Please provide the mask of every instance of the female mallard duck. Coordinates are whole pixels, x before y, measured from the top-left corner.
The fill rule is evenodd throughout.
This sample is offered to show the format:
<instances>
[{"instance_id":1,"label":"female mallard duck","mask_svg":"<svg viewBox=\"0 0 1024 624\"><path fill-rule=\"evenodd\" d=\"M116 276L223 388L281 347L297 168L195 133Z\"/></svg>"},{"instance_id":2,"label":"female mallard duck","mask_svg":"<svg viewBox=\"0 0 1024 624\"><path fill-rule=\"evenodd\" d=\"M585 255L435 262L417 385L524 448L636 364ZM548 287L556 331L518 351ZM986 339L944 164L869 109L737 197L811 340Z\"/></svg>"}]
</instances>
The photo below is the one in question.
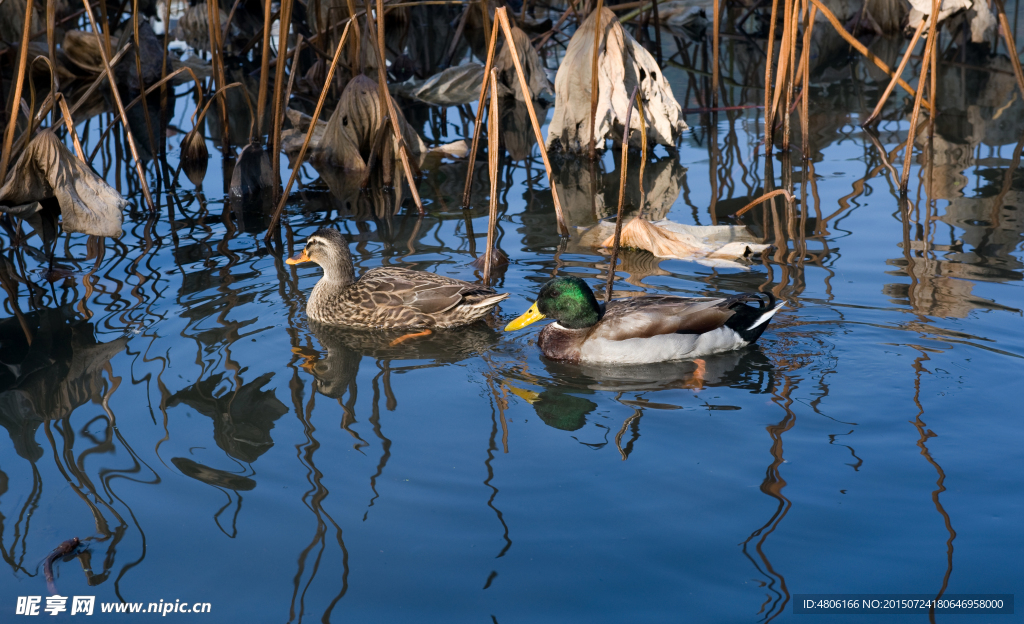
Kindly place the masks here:
<instances>
[{"instance_id":1,"label":"female mallard duck","mask_svg":"<svg viewBox=\"0 0 1024 624\"><path fill-rule=\"evenodd\" d=\"M329 228L321 228L309 237L302 252L286 260L289 265L312 261L323 267L324 276L314 287L307 304L307 316L314 321L328 325L383 329L410 328L447 328L469 324L483 317L509 294L496 294L493 289L434 274L397 267L379 267L366 272L356 281L352 261L346 242L339 231Z\"/></svg>"},{"instance_id":2,"label":"female mallard duck","mask_svg":"<svg viewBox=\"0 0 1024 624\"><path fill-rule=\"evenodd\" d=\"M551 317L556 321L543 329L539 338L539 345L544 355L552 359L580 362L635 364L697 358L746 346L756 341L772 317L783 305L769 292L767 304L755 295L739 295L727 298L691 298L657 295L614 300L606 304L599 304L590 288L583 280L573 277L560 277L548 281L529 310L506 326L505 331L517 330L545 317ZM760 308L745 305L744 301L758 301Z\"/></svg>"}]
</instances>

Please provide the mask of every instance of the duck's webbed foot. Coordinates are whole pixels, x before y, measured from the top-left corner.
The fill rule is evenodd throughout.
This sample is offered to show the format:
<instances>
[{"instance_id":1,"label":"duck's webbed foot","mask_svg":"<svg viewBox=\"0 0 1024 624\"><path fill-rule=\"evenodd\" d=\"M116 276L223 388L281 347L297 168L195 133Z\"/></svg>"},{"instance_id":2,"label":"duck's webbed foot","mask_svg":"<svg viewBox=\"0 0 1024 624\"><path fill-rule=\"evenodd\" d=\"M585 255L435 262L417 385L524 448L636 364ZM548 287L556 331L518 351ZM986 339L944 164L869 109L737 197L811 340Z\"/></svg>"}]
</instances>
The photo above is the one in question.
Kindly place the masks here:
<instances>
[{"instance_id":1,"label":"duck's webbed foot","mask_svg":"<svg viewBox=\"0 0 1024 624\"><path fill-rule=\"evenodd\" d=\"M299 359L299 367L311 373L319 358L319 353L314 350L307 347L293 347L292 350L293 354L297 355Z\"/></svg>"},{"instance_id":2,"label":"duck's webbed foot","mask_svg":"<svg viewBox=\"0 0 1024 624\"><path fill-rule=\"evenodd\" d=\"M419 332L407 334L399 337L393 340L389 344L389 348L400 344L406 341L419 337L423 337L431 335L433 333L431 329L426 329L426 330Z\"/></svg>"}]
</instances>

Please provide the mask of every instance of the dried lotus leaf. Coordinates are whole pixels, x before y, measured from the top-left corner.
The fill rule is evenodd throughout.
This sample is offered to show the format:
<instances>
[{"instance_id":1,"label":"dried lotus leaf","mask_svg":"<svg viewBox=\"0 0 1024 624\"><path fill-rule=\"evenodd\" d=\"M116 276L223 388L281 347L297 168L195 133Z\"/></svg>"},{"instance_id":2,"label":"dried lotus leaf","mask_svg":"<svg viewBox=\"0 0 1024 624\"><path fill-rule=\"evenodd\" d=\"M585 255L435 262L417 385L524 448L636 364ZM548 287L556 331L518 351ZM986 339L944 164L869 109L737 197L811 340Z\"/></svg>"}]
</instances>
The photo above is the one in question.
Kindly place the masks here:
<instances>
[{"instance_id":1,"label":"dried lotus leaf","mask_svg":"<svg viewBox=\"0 0 1024 624\"><path fill-rule=\"evenodd\" d=\"M450 106L464 104L476 101L479 97L480 90L484 77L483 66L477 63L468 63L449 68L429 78L411 93L412 97L430 104Z\"/></svg>"},{"instance_id":2,"label":"dried lotus leaf","mask_svg":"<svg viewBox=\"0 0 1024 624\"><path fill-rule=\"evenodd\" d=\"M273 173L267 152L258 141L249 144L243 149L233 170L230 185L230 191L233 197L247 198L273 186Z\"/></svg>"},{"instance_id":3,"label":"dried lotus leaf","mask_svg":"<svg viewBox=\"0 0 1024 624\"><path fill-rule=\"evenodd\" d=\"M629 137L630 143L640 147L639 125L647 121L649 141L672 147L687 127L680 106L674 97L670 86L651 54L641 46L622 28L613 12L606 8L601 11L601 24L604 31L603 44L598 59L598 102L595 131L599 146L617 128L622 126L633 87L639 84L646 111L646 120L641 120L639 111L634 107L629 126L635 129ZM591 70L597 11L594 11L583 23L571 39L555 79L555 107L546 142L549 149L561 149L567 152L581 152L590 148Z\"/></svg>"},{"instance_id":4,"label":"dried lotus leaf","mask_svg":"<svg viewBox=\"0 0 1024 624\"><path fill-rule=\"evenodd\" d=\"M97 74L104 71L102 57L99 44L94 33L77 30L70 30L65 33L63 44L63 50L69 61L79 68L88 72Z\"/></svg>"},{"instance_id":5,"label":"dried lotus leaf","mask_svg":"<svg viewBox=\"0 0 1024 624\"><path fill-rule=\"evenodd\" d=\"M517 26L513 26L511 30L513 40L530 92L531 98L535 100L542 96L549 97L553 96L551 85L539 56L532 44L529 36ZM510 47L506 41L494 61L494 66L498 72L498 81L507 88L518 101L526 102L516 71Z\"/></svg>"},{"instance_id":6,"label":"dried lotus leaf","mask_svg":"<svg viewBox=\"0 0 1024 624\"><path fill-rule=\"evenodd\" d=\"M122 211L128 202L68 149L51 130L47 128L30 141L9 172L6 182L0 190L0 210L24 218L39 208L39 200L56 197L60 206L63 229L69 233L85 233L91 235L117 237L121 235ZM26 204L37 208L29 208Z\"/></svg>"},{"instance_id":7,"label":"dried lotus leaf","mask_svg":"<svg viewBox=\"0 0 1024 624\"><path fill-rule=\"evenodd\" d=\"M346 87L328 123L321 141L317 145L320 159L348 171L361 171L365 169L374 142L382 128L380 97L377 83L363 74L352 79ZM400 109L396 105L397 121L411 158L419 159L427 150L421 138L405 119ZM394 141L392 132L388 129L390 140Z\"/></svg>"},{"instance_id":8,"label":"dried lotus leaf","mask_svg":"<svg viewBox=\"0 0 1024 624\"><path fill-rule=\"evenodd\" d=\"M642 219L634 219L623 226L620 242L620 248L646 249L655 257L674 258L693 261L706 266L747 269L743 261L748 261L752 255L763 252L769 245L758 243L745 226L722 225L718 226L692 226L664 220L652 223ZM597 225L580 233L577 240L580 247L612 247L615 224L603 221Z\"/></svg>"},{"instance_id":9,"label":"dried lotus leaf","mask_svg":"<svg viewBox=\"0 0 1024 624\"><path fill-rule=\"evenodd\" d=\"M186 42L189 46L198 51L209 52L208 10L206 2L201 2L187 9L184 14L178 21L176 29L173 34L175 38ZM225 52L230 52L233 48L232 43L243 34L237 25L242 15L236 15L229 30L229 35L224 43ZM228 19L228 14L223 8L219 8L219 22L222 33Z\"/></svg>"},{"instance_id":10,"label":"dried lotus leaf","mask_svg":"<svg viewBox=\"0 0 1024 624\"><path fill-rule=\"evenodd\" d=\"M705 251L698 241L692 236L686 233L674 232L656 226L641 218L635 218L628 222L622 229L620 239L620 247L626 248L643 249L658 257L690 258ZM601 247L612 247L614 243L614 234L601 243Z\"/></svg>"},{"instance_id":11,"label":"dried lotus leaf","mask_svg":"<svg viewBox=\"0 0 1024 624\"><path fill-rule=\"evenodd\" d=\"M26 0L4 0L0 5L0 41L13 42L21 40L24 23ZM30 31L34 33L45 28L44 14L40 9L40 2L35 2L30 24Z\"/></svg>"}]
</instances>

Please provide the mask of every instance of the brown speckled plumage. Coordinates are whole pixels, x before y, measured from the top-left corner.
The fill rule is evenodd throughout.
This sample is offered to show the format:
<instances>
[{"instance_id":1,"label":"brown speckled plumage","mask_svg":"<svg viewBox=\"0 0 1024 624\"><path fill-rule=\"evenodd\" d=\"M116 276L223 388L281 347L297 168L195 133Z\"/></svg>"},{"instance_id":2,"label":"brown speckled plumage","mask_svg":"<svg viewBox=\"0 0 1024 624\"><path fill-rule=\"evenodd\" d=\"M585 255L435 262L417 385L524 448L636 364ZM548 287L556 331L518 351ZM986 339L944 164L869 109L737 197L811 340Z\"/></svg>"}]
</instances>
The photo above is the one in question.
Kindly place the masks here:
<instances>
[{"instance_id":1,"label":"brown speckled plumage","mask_svg":"<svg viewBox=\"0 0 1024 624\"><path fill-rule=\"evenodd\" d=\"M469 324L487 315L508 294L497 294L493 289L434 274L397 267L382 267L371 270L355 281L352 261L345 240L337 229L321 228L308 238L304 253L308 259L318 263L324 270L324 276L315 286L307 304L307 313L310 319L328 325L384 329L407 328L447 328Z\"/></svg>"}]
</instances>

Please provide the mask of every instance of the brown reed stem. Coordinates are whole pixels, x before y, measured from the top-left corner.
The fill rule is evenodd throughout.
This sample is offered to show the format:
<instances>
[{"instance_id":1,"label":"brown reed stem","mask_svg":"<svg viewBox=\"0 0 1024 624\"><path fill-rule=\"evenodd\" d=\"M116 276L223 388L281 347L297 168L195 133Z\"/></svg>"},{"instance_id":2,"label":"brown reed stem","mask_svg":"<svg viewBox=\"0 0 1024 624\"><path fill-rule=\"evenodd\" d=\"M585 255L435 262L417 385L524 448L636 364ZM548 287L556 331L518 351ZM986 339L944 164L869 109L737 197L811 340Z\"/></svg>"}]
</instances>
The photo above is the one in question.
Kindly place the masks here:
<instances>
[{"instance_id":1,"label":"brown reed stem","mask_svg":"<svg viewBox=\"0 0 1024 624\"><path fill-rule=\"evenodd\" d=\"M353 78L360 73L361 57L361 41L357 18L355 17L357 13L354 0L347 0L347 6L350 18L357 21L357 26L354 30L353 40L350 52L350 73Z\"/></svg>"},{"instance_id":2,"label":"brown reed stem","mask_svg":"<svg viewBox=\"0 0 1024 624\"><path fill-rule=\"evenodd\" d=\"M620 179L616 221L612 249L609 261L608 278L605 295L605 302L611 301L615 272L615 268L620 245L623 216L623 208L628 166L629 129L634 100L638 97L639 85L635 85L631 93L625 114L622 146L621 150Z\"/></svg>"},{"instance_id":3,"label":"brown reed stem","mask_svg":"<svg viewBox=\"0 0 1024 624\"><path fill-rule=\"evenodd\" d=\"M94 80L70 108L72 115L85 103L92 94L107 78L106 73L102 73L94 79ZM113 58L110 64L111 68L116 67L119 63L133 46L132 42L130 41L124 44Z\"/></svg>"},{"instance_id":4,"label":"brown reed stem","mask_svg":"<svg viewBox=\"0 0 1024 624\"><path fill-rule=\"evenodd\" d=\"M84 5L98 43L110 89L115 101L135 164L136 171L139 178L140 186L151 215L157 211L151 195L138 152L133 134L129 125L126 114L109 61L109 57L100 35L101 32L90 7L89 0L84 0Z\"/></svg>"},{"instance_id":5,"label":"brown reed stem","mask_svg":"<svg viewBox=\"0 0 1024 624\"><path fill-rule=\"evenodd\" d=\"M257 116L256 123L251 133L250 144L257 143L257 134L261 135L262 133L268 87L269 71L271 28L272 0L265 0L264 9L263 43L262 47L260 79L257 100ZM287 50L287 43L283 47ZM288 38L285 34L285 43ZM279 43L279 52L281 47Z\"/></svg>"},{"instance_id":6,"label":"brown reed stem","mask_svg":"<svg viewBox=\"0 0 1024 624\"><path fill-rule=\"evenodd\" d=\"M642 95L638 94L636 98L636 103L640 119L641 145L641 156L639 174L640 205L638 218L642 218L646 207L646 194L644 186L644 176L646 165L648 143L647 130L647 125Z\"/></svg>"},{"instance_id":7,"label":"brown reed stem","mask_svg":"<svg viewBox=\"0 0 1024 624\"><path fill-rule=\"evenodd\" d=\"M897 69L895 74L891 79L870 116L862 123L862 127L866 127L874 123L878 118L889 96L910 59L914 49L923 32L926 25L926 20L922 19L914 34L910 43Z\"/></svg>"},{"instance_id":8,"label":"brown reed stem","mask_svg":"<svg viewBox=\"0 0 1024 624\"><path fill-rule=\"evenodd\" d=\"M283 81L283 69L284 63L279 63L280 68L276 71L273 120L271 161L272 167L272 177L274 181L274 192L277 193L280 187L280 158L281 136L283 128L284 111L287 107L293 87L295 77L299 67L299 56L303 43L303 36L298 34L286 90L283 94L279 93L278 85ZM291 6L291 0L287 3Z\"/></svg>"},{"instance_id":9,"label":"brown reed stem","mask_svg":"<svg viewBox=\"0 0 1024 624\"><path fill-rule=\"evenodd\" d=\"M377 0L376 8L377 38L375 49L377 54L378 72L378 80L381 100L386 104L391 126L398 148L398 152L404 169L406 180L408 184L419 214L425 214L408 156L405 140L402 134L398 116L387 88L387 81L385 63L384 18L383 0Z\"/></svg>"},{"instance_id":10,"label":"brown reed stem","mask_svg":"<svg viewBox=\"0 0 1024 624\"><path fill-rule=\"evenodd\" d=\"M87 162L76 130L73 121L73 119L69 110L63 93L57 93L57 99L63 120L70 136L72 137L73 145L80 160Z\"/></svg>"},{"instance_id":11,"label":"brown reed stem","mask_svg":"<svg viewBox=\"0 0 1024 624\"><path fill-rule=\"evenodd\" d=\"M719 0L713 0L713 54L712 77L712 95L711 108L718 108L719 74L719 53L720 41L719 37L720 31L720 7Z\"/></svg>"},{"instance_id":12,"label":"brown reed stem","mask_svg":"<svg viewBox=\"0 0 1024 624\"><path fill-rule=\"evenodd\" d=\"M1005 40L1008 49L1008 53L1023 97L1024 95L1024 75L1014 39L1012 30L1006 15L1003 0L995 0L995 4L997 8L999 22L1001 27L1001 32Z\"/></svg>"},{"instance_id":13,"label":"brown reed stem","mask_svg":"<svg viewBox=\"0 0 1024 624\"><path fill-rule=\"evenodd\" d=\"M56 24L56 15L55 0L47 0L46 7L46 30L48 58L51 66L51 74L53 74L53 70L56 66L56 36L55 32ZM59 118L55 111L52 122L55 126Z\"/></svg>"},{"instance_id":14,"label":"brown reed stem","mask_svg":"<svg viewBox=\"0 0 1024 624\"><path fill-rule=\"evenodd\" d=\"M805 12L806 18L804 29L804 37L801 64L802 83L801 98L801 123L802 145L802 155L805 160L810 158L809 121L809 61L813 30L817 7L811 6L809 11Z\"/></svg>"},{"instance_id":15,"label":"brown reed stem","mask_svg":"<svg viewBox=\"0 0 1024 624\"><path fill-rule=\"evenodd\" d=\"M467 5L462 14L459 21L451 43L441 63L441 68L447 68L450 64L458 44L461 38L472 7Z\"/></svg>"},{"instance_id":16,"label":"brown reed stem","mask_svg":"<svg viewBox=\"0 0 1024 624\"><path fill-rule=\"evenodd\" d=\"M481 125L489 81L486 79L493 65L495 49L498 33L499 23L494 21L492 28L484 70L485 79L481 86L481 91L478 100L478 107L473 126L474 132L468 157L468 163L467 176L464 188L462 207L469 208L471 201L471 188L476 156L482 127Z\"/></svg>"},{"instance_id":17,"label":"brown reed stem","mask_svg":"<svg viewBox=\"0 0 1024 624\"><path fill-rule=\"evenodd\" d=\"M212 60L212 72L216 88L218 91L225 85L226 81L223 69L223 59L221 55L220 36L219 3L215 0L207 0L208 30L208 35L210 43ZM222 149L226 154L230 144L230 136L227 107L224 99L219 99L219 107L221 115L222 139Z\"/></svg>"},{"instance_id":18,"label":"brown reed stem","mask_svg":"<svg viewBox=\"0 0 1024 624\"><path fill-rule=\"evenodd\" d=\"M11 111L7 122L2 155L0 155L0 186L5 182L8 169L20 105L27 65L28 49L33 4L33 0L26 0L23 32L21 44L19 49L18 70L16 75L14 95L11 101Z\"/></svg>"},{"instance_id":19,"label":"brown reed stem","mask_svg":"<svg viewBox=\"0 0 1024 624\"><path fill-rule=\"evenodd\" d=\"M763 195L749 203L738 211L734 213L734 217L739 217L755 207L777 196L781 195L785 196L787 202L792 205L795 201L792 195L785 189L777 189Z\"/></svg>"},{"instance_id":20,"label":"brown reed stem","mask_svg":"<svg viewBox=\"0 0 1024 624\"><path fill-rule=\"evenodd\" d=\"M909 177L909 173L918 118L922 106L924 86L929 70L929 60L936 38L934 26L929 31L921 67L921 74L918 81L918 90L915 97L906 147L904 166L899 186L901 195L906 194Z\"/></svg>"},{"instance_id":21,"label":"brown reed stem","mask_svg":"<svg viewBox=\"0 0 1024 624\"><path fill-rule=\"evenodd\" d=\"M792 26L790 16L793 0L784 0L783 13L784 21L782 39L779 52L779 63L776 74L772 104L773 124L772 128L775 128L774 119L778 112L782 94L788 91L786 81L788 77L788 71L790 55L791 27ZM788 107L780 113L784 115L788 113Z\"/></svg>"},{"instance_id":22,"label":"brown reed stem","mask_svg":"<svg viewBox=\"0 0 1024 624\"><path fill-rule=\"evenodd\" d=\"M773 52L777 19L776 15L778 0L772 0L771 20L769 28L769 35L767 43L765 77L764 85L765 89L764 122L765 135L764 144L764 150L766 158L770 156L772 149L774 129L774 112L772 104L772 67L774 59Z\"/></svg>"},{"instance_id":23,"label":"brown reed stem","mask_svg":"<svg viewBox=\"0 0 1024 624\"><path fill-rule=\"evenodd\" d=\"M340 39L330 66L328 72L326 80L310 122L303 144L294 163L291 174L276 208L264 237L264 241L269 241L278 223L281 214L286 203L291 188L304 162L307 150L322 109L350 29L351 21L346 26Z\"/></svg>"},{"instance_id":24,"label":"brown reed stem","mask_svg":"<svg viewBox=\"0 0 1024 624\"><path fill-rule=\"evenodd\" d=\"M181 67L152 85L141 94L134 99L125 107L125 111L130 110L142 101L143 97L147 96L156 90L162 87L168 82L183 72L190 74L197 87L197 92L199 100L197 106L197 110L203 103L201 88L201 82L192 69L188 67Z\"/></svg>"},{"instance_id":25,"label":"brown reed stem","mask_svg":"<svg viewBox=\"0 0 1024 624\"><path fill-rule=\"evenodd\" d=\"M541 154L549 184L556 215L557 224L560 235L565 236L569 234L555 184L553 179L550 161L532 99L528 94L531 93L521 64L519 55L515 45L505 7L496 10L496 16L500 22L505 36L505 40L510 49L511 55L522 92L527 95L525 101L534 131L539 150Z\"/></svg>"},{"instance_id":26,"label":"brown reed stem","mask_svg":"<svg viewBox=\"0 0 1024 624\"><path fill-rule=\"evenodd\" d=\"M140 91L146 91L146 86L143 77L141 54L141 48L138 44L140 39L138 21L139 12L138 9L138 0L133 0L133 11L132 20L133 32L136 43L135 50L135 55L136 68ZM154 133L148 106L143 106L143 115L146 125L150 146L151 153L157 153L156 136Z\"/></svg>"},{"instance_id":27,"label":"brown reed stem","mask_svg":"<svg viewBox=\"0 0 1024 624\"><path fill-rule=\"evenodd\" d=\"M483 283L489 286L493 260L497 219L498 185L499 174L498 170L499 150L499 122L500 118L497 82L497 70L492 67L489 78L491 83L490 92L490 103L488 113L488 152L490 183L489 217L487 235L487 247L484 260Z\"/></svg>"},{"instance_id":28,"label":"brown reed stem","mask_svg":"<svg viewBox=\"0 0 1024 624\"><path fill-rule=\"evenodd\" d=\"M591 107L589 119L590 140L589 143L589 157L592 161L596 159L596 139L595 134L596 118L600 85L598 77L598 60L601 40L603 39L601 29L601 19L603 7L603 0L599 0L595 12L595 26L593 47L591 69L590 89L591 93Z\"/></svg>"},{"instance_id":29,"label":"brown reed stem","mask_svg":"<svg viewBox=\"0 0 1024 624\"><path fill-rule=\"evenodd\" d=\"M489 4L488 0L480 0L477 5L481 8L483 29L485 37L493 37L492 27L490 19L489 8ZM491 40L484 40L488 47L492 46ZM486 79L486 73L485 75L485 81Z\"/></svg>"},{"instance_id":30,"label":"brown reed stem","mask_svg":"<svg viewBox=\"0 0 1024 624\"><path fill-rule=\"evenodd\" d=\"M890 77L896 76L890 67L871 52L845 29L833 13L819 0L810 0L823 14L840 36L855 49L873 63ZM916 92L907 82L900 78L897 78L897 84L902 88L910 95L915 96ZM927 104L925 106L930 109Z\"/></svg>"},{"instance_id":31,"label":"brown reed stem","mask_svg":"<svg viewBox=\"0 0 1024 624\"><path fill-rule=\"evenodd\" d=\"M938 23L938 14L940 10L941 0L932 0L932 16L929 34L929 38L933 37L937 40L932 46L932 50L931 55L922 62L930 64L929 76L930 78L929 101L929 109L930 113L929 117L931 132L934 130L934 121L938 113L936 106L937 84L937 59L940 35ZM919 81L919 89L923 89L923 82Z\"/></svg>"},{"instance_id":32,"label":"brown reed stem","mask_svg":"<svg viewBox=\"0 0 1024 624\"><path fill-rule=\"evenodd\" d=\"M786 77L785 100L783 123L783 150L788 152L791 135L791 124L794 90L796 81L795 77L796 69L796 46L799 22L799 15L801 7L801 0L794 0L788 19L790 23L790 38L788 42L788 57Z\"/></svg>"}]
</instances>

